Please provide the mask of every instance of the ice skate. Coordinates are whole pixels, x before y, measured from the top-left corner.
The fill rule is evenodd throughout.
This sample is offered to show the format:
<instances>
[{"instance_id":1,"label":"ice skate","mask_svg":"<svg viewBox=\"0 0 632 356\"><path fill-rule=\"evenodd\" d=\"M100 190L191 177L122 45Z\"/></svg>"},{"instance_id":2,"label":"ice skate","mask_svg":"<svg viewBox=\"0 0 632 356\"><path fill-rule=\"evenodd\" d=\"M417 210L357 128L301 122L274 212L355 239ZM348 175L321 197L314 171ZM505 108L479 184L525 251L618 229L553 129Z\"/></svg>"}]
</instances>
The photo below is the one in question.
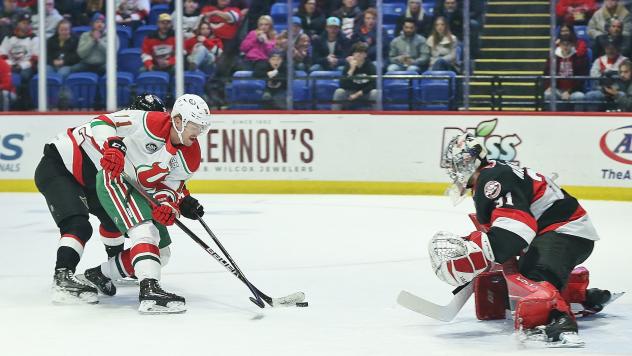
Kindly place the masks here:
<instances>
[{"instance_id":1,"label":"ice skate","mask_svg":"<svg viewBox=\"0 0 632 356\"><path fill-rule=\"evenodd\" d=\"M52 289L52 300L54 303L65 304L78 304L85 303L94 304L98 303L97 294L97 289L87 284L82 282L75 277L73 271L67 268L60 268L55 270L54 279Z\"/></svg>"},{"instance_id":2,"label":"ice skate","mask_svg":"<svg viewBox=\"0 0 632 356\"><path fill-rule=\"evenodd\" d=\"M139 302L140 300L139 312L143 314L179 313L182 313L186 311L185 302L185 298L172 293L167 292L163 290L156 279L147 278L140 281L140 285Z\"/></svg>"},{"instance_id":3,"label":"ice skate","mask_svg":"<svg viewBox=\"0 0 632 356\"><path fill-rule=\"evenodd\" d=\"M97 288L101 293L108 296L112 296L116 294L116 287L111 279L104 275L101 271L101 267L97 266L86 270L83 275L77 275L77 279L83 280Z\"/></svg>"}]
</instances>

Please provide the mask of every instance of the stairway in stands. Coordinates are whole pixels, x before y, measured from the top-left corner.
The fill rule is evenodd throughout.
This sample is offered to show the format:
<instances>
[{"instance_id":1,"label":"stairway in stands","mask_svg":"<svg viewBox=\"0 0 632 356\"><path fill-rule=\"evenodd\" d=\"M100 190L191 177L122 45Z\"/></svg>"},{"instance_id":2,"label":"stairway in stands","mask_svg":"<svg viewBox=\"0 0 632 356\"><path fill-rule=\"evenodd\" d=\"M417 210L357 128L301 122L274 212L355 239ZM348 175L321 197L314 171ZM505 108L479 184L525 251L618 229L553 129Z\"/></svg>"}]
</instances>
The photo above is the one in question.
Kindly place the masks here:
<instances>
[{"instance_id":1,"label":"stairway in stands","mask_svg":"<svg viewBox=\"0 0 632 356\"><path fill-rule=\"evenodd\" d=\"M550 29L549 2L538 0L534 1L516 0L488 0L485 22L481 35L481 49L479 58L475 60L474 75L494 76L499 75L521 76L530 75L542 75L549 51ZM501 94L502 110L511 110L526 111L535 110L536 96L536 85L533 79L514 78L502 81L502 88L496 87L495 95ZM490 110L492 106L492 83L491 79L472 79L470 89L470 109L475 110ZM497 101L494 109L499 109Z\"/></svg>"}]
</instances>

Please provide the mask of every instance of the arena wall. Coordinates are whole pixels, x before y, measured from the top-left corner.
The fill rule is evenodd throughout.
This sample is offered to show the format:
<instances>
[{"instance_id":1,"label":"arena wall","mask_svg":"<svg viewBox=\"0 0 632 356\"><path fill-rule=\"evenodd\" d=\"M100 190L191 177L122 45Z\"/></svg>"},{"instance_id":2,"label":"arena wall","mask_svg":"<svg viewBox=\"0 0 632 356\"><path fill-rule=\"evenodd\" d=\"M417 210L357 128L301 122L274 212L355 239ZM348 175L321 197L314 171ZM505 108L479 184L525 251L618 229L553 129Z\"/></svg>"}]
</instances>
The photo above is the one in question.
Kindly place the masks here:
<instances>
[{"instance_id":1,"label":"arena wall","mask_svg":"<svg viewBox=\"0 0 632 356\"><path fill-rule=\"evenodd\" d=\"M632 116L607 114L574 116L544 113L528 114L490 112L484 113L355 113L242 112L214 115L212 128L208 135L200 139L203 164L189 186L192 191L202 193L299 193L324 194L442 194L449 183L440 163L441 152L449 137L466 130L485 138L486 145L492 157L518 162L547 174L556 174L560 185L581 198L594 199L632 200ZM0 115L0 191L36 191L32 178L45 142L63 130L91 119L95 113L49 113L37 115L9 114Z\"/></svg>"}]
</instances>

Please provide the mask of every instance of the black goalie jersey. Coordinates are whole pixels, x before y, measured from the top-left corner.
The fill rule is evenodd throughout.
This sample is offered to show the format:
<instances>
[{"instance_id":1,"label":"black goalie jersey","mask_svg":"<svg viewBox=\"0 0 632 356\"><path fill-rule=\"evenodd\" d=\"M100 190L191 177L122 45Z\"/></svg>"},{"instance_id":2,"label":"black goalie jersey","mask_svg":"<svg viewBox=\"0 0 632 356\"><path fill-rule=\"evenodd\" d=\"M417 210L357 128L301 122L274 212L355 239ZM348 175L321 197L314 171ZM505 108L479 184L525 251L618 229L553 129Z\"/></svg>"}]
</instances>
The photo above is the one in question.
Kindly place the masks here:
<instances>
[{"instance_id":1,"label":"black goalie jersey","mask_svg":"<svg viewBox=\"0 0 632 356\"><path fill-rule=\"evenodd\" d=\"M473 195L478 221L489 230L488 235L497 239L506 238L515 240L515 236L521 238L528 245L538 236L550 231L571 235L595 241L599 238L586 212L581 206L576 199L555 184L553 180L535 171L502 161L490 161L489 165L481 169L479 178L475 184Z\"/></svg>"}]
</instances>

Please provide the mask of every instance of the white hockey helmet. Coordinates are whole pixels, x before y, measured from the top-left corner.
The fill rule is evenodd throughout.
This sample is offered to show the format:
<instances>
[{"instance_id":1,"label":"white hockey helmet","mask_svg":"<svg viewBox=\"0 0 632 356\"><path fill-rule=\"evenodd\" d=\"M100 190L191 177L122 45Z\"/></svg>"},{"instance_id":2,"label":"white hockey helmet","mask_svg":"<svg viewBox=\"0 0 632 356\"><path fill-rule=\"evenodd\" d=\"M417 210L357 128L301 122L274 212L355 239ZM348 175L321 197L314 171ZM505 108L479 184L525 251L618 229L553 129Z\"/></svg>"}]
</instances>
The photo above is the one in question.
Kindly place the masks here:
<instances>
[{"instance_id":1,"label":"white hockey helmet","mask_svg":"<svg viewBox=\"0 0 632 356\"><path fill-rule=\"evenodd\" d=\"M469 133L464 133L453 138L448 144L443 155L443 166L447 167L448 174L453 183L448 192L456 205L465 194L468 187L469 180L483 162L486 162L487 151L484 143L481 138L476 137Z\"/></svg>"},{"instance_id":2,"label":"white hockey helmet","mask_svg":"<svg viewBox=\"0 0 632 356\"><path fill-rule=\"evenodd\" d=\"M197 95L191 94L184 94L176 99L171 112L172 124L182 142L182 134L187 124L190 122L195 124L201 126L201 135L207 133L210 126L210 111L208 106L204 100ZM175 116L180 116L182 120L182 125L180 130L177 128L173 119Z\"/></svg>"}]
</instances>

